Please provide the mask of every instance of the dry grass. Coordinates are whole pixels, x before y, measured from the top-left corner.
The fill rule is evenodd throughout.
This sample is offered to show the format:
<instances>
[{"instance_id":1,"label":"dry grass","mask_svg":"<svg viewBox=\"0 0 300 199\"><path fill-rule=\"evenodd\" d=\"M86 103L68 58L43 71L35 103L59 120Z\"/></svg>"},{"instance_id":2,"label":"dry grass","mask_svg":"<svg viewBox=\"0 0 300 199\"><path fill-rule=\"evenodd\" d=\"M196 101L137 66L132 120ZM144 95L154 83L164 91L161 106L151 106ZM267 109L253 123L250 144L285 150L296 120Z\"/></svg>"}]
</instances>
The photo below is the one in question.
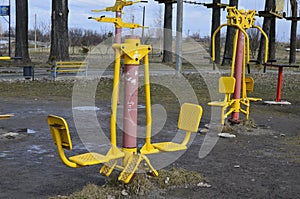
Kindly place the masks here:
<instances>
[{"instance_id":1,"label":"dry grass","mask_svg":"<svg viewBox=\"0 0 300 199\"><path fill-rule=\"evenodd\" d=\"M117 175L113 174L108 180L106 184L102 186L91 184L86 185L82 190L74 193L69 196L59 196L49 198L51 199L96 199L129 198L142 198L140 197L149 198L160 198L168 190L181 187L196 187L198 183L205 181L200 173L194 171L190 171L180 168L172 168L169 170L165 170L163 169L159 171L159 177L152 177L145 174L136 174L134 178L131 183L125 185L121 183L117 180Z\"/></svg>"},{"instance_id":2,"label":"dry grass","mask_svg":"<svg viewBox=\"0 0 300 199\"><path fill-rule=\"evenodd\" d=\"M252 132L254 128L255 130L257 127L257 126L252 118L247 119L243 119L239 125L231 125L230 123L226 122L222 128L221 132L224 133L235 133Z\"/></svg>"},{"instance_id":3,"label":"dry grass","mask_svg":"<svg viewBox=\"0 0 300 199\"><path fill-rule=\"evenodd\" d=\"M294 137L289 137L284 140L283 143L285 144L284 155L285 157L283 158L286 158L292 161L292 162L300 164L300 136L292 136Z\"/></svg>"},{"instance_id":4,"label":"dry grass","mask_svg":"<svg viewBox=\"0 0 300 199\"><path fill-rule=\"evenodd\" d=\"M170 189L180 187L196 187L199 182L203 182L204 181L204 177L199 173L195 171L189 171L182 168L172 168L169 170L164 170L164 169L159 172L159 176L157 178L153 178L153 180L159 188L166 189Z\"/></svg>"}]
</instances>

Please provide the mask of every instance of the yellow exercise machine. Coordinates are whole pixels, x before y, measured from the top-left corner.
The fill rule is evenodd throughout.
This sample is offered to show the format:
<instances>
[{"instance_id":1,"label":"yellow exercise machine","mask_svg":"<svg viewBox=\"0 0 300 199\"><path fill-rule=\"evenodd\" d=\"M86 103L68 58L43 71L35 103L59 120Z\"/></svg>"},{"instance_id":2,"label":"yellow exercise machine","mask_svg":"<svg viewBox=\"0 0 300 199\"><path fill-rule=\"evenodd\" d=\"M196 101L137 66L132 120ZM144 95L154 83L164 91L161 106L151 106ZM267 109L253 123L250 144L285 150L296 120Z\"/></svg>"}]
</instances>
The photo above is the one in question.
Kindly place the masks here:
<instances>
[{"instance_id":1,"label":"yellow exercise machine","mask_svg":"<svg viewBox=\"0 0 300 199\"><path fill-rule=\"evenodd\" d=\"M221 123L224 124L226 118L231 114L235 114L234 118L235 120L239 119L238 113L240 112L244 113L247 120L249 118L250 108L250 101L259 101L263 99L259 98L252 98L247 96L247 93L252 92L254 87L254 80L250 77L246 77L246 66L250 61L250 41L246 29L255 28L259 30L262 34L266 40L265 45L265 51L264 62L267 62L268 54L268 38L265 32L258 26L254 26L256 11L252 10L247 11L243 10L238 10L234 7L227 7L228 14L227 19L227 24L223 24L217 28L212 37L212 61L215 61L215 37L222 27L229 26L236 28L236 32L234 40L234 44L231 69L230 77L221 77L219 80L219 92L225 94L225 99L221 102L209 102L208 105L222 107L221 114ZM238 46L240 46L240 42L242 42L242 52L244 53L237 54L238 50ZM245 38L240 39L242 35ZM240 97L240 91L243 94ZM229 111L226 109L229 108ZM244 108L241 106L242 104Z\"/></svg>"},{"instance_id":2,"label":"yellow exercise machine","mask_svg":"<svg viewBox=\"0 0 300 199\"><path fill-rule=\"evenodd\" d=\"M132 177L137 170L142 169L140 166L141 162L145 162L148 167L147 171L151 173L155 176L158 176L158 172L154 169L146 155L162 152L169 152L182 150L186 150L192 132L197 132L202 115L202 107L199 105L187 103L182 104L178 121L178 128L187 132L184 139L181 143L169 142L151 143L151 134L152 124L150 91L149 54L153 48L149 45L144 45L140 43L140 39L134 36L127 36L124 43L117 43L112 46L115 51L115 60L111 116L110 124L111 148L106 155L93 152L85 153L67 158L64 153L64 148L71 150L72 145L67 123L63 118L52 115L48 115L48 123L54 141L57 146L61 160L67 165L74 168L98 164L103 164L100 170L101 175L109 176L116 167L122 171L117 179L125 183L129 183ZM124 90L124 116L126 111L131 111L131 116L137 117L137 104L137 98L130 94L138 91L138 68L142 59L144 64L144 73L146 108L146 138L145 145L138 151L136 143L136 121L126 121L126 116L123 118L126 123L127 127L123 127L123 147L118 149L116 141L117 134L116 130L117 110L119 91L121 61L122 57L124 60ZM118 19L114 20L107 19L103 21L103 18L91 18L101 22L111 22L118 26L125 27L123 26L134 28L139 26L122 23ZM123 0L117 0L114 8L110 7L105 10L121 12L118 6L122 8L127 2ZM127 99L136 100L132 103ZM128 101L130 108L125 106Z\"/></svg>"}]
</instances>

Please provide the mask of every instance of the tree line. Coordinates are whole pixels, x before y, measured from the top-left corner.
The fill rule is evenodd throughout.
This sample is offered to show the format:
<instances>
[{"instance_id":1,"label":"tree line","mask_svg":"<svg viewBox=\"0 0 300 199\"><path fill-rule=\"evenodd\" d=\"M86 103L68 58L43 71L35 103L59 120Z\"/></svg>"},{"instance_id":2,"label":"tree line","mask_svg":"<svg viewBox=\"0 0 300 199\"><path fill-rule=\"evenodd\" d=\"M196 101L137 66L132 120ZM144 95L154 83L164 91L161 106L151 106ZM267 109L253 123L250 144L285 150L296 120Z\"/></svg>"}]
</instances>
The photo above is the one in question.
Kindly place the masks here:
<instances>
[{"instance_id":1,"label":"tree line","mask_svg":"<svg viewBox=\"0 0 300 199\"><path fill-rule=\"evenodd\" d=\"M74 30L71 34L68 29L68 16L69 12L68 7L68 0L52 0L51 23L51 30L50 34L51 42L49 60L69 60L69 51L70 41L74 42L74 40L69 38L81 32L78 30ZM16 36L15 57L22 57L22 62L29 62L30 60L28 52L28 0L16 0ZM170 49L172 49L172 5L173 1L160 1L165 3L164 22L164 31L163 35L164 39L163 47L164 51L163 56L163 62L172 62L172 54ZM297 31L297 16L298 4L297 0L290 0L292 15L290 45L290 54L289 63L295 63L296 59ZM275 30L275 17L264 17L263 28L269 38L269 59L275 59L275 43L276 39ZM233 49L232 47L235 30L233 27L228 27L226 37L226 42L222 65L229 64ZM212 33L220 22L220 8L213 8L213 18ZM260 38L259 52L257 58L257 63L262 63L264 55L264 38ZM276 0L265 0L265 11L272 11L276 10ZM220 46L216 45L216 62L221 63L220 54ZM238 7L238 0L229 0L229 5ZM219 4L221 0L212 0L215 5ZM220 41L220 35L217 34L216 41ZM220 42L216 42L216 44L220 44Z\"/></svg>"},{"instance_id":2,"label":"tree line","mask_svg":"<svg viewBox=\"0 0 300 199\"><path fill-rule=\"evenodd\" d=\"M100 33L94 30L89 29L77 28L69 28L68 32L69 36L70 47L83 46L91 46L96 45L102 42L112 36L113 34L112 32L108 32ZM34 29L32 29L28 30L28 40L34 41L35 39L39 42L48 43L50 43L51 39L50 29L45 31L45 30L38 28ZM16 35L14 28L11 28L10 35L11 37L15 37ZM5 31L2 35L2 36L7 37L9 36L9 31Z\"/></svg>"},{"instance_id":3,"label":"tree line","mask_svg":"<svg viewBox=\"0 0 300 199\"><path fill-rule=\"evenodd\" d=\"M275 60L276 40L276 15L272 15L271 13L276 13L278 1L276 0L265 0L265 7L264 11L268 13L268 15L264 16L263 25L263 30L267 35L269 39L269 45L268 60ZM226 34L224 54L222 60L220 52L221 52L221 37L220 33L216 35L215 40L215 62L224 65L228 65L230 64L233 52L233 48L234 38L236 31L235 27L228 27ZM297 40L297 21L299 20L298 15L298 0L287 0L291 8L291 17L286 18L286 19L290 18L291 22L290 49L289 63L296 63L296 56ZM174 1L164 0L154 0L160 3L164 3L165 7L164 12L164 38L168 39L172 38L172 32L169 30L172 30L172 10ZM263 59L265 52L265 39L256 34L256 32L251 32L254 38L251 38L252 46L253 47L258 50L258 54L255 61L259 64L263 64ZM212 0L212 17L211 36L218 27L219 27L221 14L219 9L222 9L221 0ZM172 42L164 39L164 43L163 47L164 51L163 56L163 62L172 62L172 55L169 49L172 49ZM234 6L238 8L239 0L227 0L229 6Z\"/></svg>"}]
</instances>

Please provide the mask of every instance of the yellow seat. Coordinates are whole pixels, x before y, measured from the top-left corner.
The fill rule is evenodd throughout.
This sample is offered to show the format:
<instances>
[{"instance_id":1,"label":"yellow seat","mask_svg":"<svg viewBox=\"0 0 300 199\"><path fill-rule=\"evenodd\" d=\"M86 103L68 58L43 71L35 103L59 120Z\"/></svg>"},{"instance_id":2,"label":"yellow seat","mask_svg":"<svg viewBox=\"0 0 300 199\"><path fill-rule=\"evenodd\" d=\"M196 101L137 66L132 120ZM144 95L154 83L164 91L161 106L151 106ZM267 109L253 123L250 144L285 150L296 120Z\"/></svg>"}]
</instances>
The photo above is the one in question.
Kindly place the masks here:
<instances>
[{"instance_id":1,"label":"yellow seat","mask_svg":"<svg viewBox=\"0 0 300 199\"><path fill-rule=\"evenodd\" d=\"M70 167L75 168L103 163L109 161L109 159L105 156L101 154L93 152L86 153L78 155L73 156L68 158L65 156L64 149L71 150L72 150L72 144L69 131L68 125L64 118L57 116L53 115L49 115L48 118L48 123L54 142L57 146L58 152L61 159L63 163Z\"/></svg>"},{"instance_id":2,"label":"yellow seat","mask_svg":"<svg viewBox=\"0 0 300 199\"><path fill-rule=\"evenodd\" d=\"M199 105L187 103L184 103L181 107L178 123L178 128L187 132L184 139L182 143L169 142L153 143L153 147L161 151L170 152L182 150L186 150L187 148L186 144L187 145L190 139L190 136L191 132L196 132L198 131L198 127L202 116L202 107Z\"/></svg>"},{"instance_id":3,"label":"yellow seat","mask_svg":"<svg viewBox=\"0 0 300 199\"><path fill-rule=\"evenodd\" d=\"M246 88L246 93L250 93L254 91L254 81L252 77L247 77L245 78ZM256 98L250 97L246 97L247 100L252 101L260 101L263 99L261 98Z\"/></svg>"},{"instance_id":4,"label":"yellow seat","mask_svg":"<svg viewBox=\"0 0 300 199\"><path fill-rule=\"evenodd\" d=\"M217 101L209 102L208 105L211 106L215 106L222 107L221 114L221 123L224 124L225 120L226 117L233 112L234 109L232 108L227 112L226 113L226 109L233 104L235 100L231 99L231 94L233 94L234 93L236 80L234 77L228 77L222 76L224 77L220 77L219 82L219 93L225 94L224 100L222 101Z\"/></svg>"},{"instance_id":5,"label":"yellow seat","mask_svg":"<svg viewBox=\"0 0 300 199\"><path fill-rule=\"evenodd\" d=\"M246 88L246 92L248 93L253 92L254 88L254 81L252 77L247 77L245 78Z\"/></svg>"}]
</instances>

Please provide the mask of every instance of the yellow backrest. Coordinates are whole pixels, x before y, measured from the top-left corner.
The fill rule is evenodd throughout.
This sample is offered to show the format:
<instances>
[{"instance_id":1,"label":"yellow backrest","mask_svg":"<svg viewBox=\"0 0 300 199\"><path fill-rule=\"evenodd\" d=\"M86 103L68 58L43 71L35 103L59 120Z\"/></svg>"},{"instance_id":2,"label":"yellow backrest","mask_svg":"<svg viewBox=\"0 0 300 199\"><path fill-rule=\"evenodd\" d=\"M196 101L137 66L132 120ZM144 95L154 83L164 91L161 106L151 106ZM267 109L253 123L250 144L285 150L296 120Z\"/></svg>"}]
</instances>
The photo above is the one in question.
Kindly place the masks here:
<instances>
[{"instance_id":1,"label":"yellow backrest","mask_svg":"<svg viewBox=\"0 0 300 199\"><path fill-rule=\"evenodd\" d=\"M64 148L70 150L72 150L72 144L69 131L68 125L64 118L58 116L52 115L48 115L48 124L54 141L57 146L60 147L59 145Z\"/></svg>"},{"instance_id":2,"label":"yellow backrest","mask_svg":"<svg viewBox=\"0 0 300 199\"><path fill-rule=\"evenodd\" d=\"M236 80L235 79L234 77L220 77L219 82L219 92L222 93L234 93Z\"/></svg>"},{"instance_id":3,"label":"yellow backrest","mask_svg":"<svg viewBox=\"0 0 300 199\"><path fill-rule=\"evenodd\" d=\"M247 77L245 78L246 88L246 92L253 92L254 88L254 81L252 77Z\"/></svg>"},{"instance_id":4,"label":"yellow backrest","mask_svg":"<svg viewBox=\"0 0 300 199\"><path fill-rule=\"evenodd\" d=\"M198 131L198 127L202 116L202 107L199 105L187 103L184 103L181 107L181 108L178 121L178 128L189 132L196 132Z\"/></svg>"}]
</instances>

